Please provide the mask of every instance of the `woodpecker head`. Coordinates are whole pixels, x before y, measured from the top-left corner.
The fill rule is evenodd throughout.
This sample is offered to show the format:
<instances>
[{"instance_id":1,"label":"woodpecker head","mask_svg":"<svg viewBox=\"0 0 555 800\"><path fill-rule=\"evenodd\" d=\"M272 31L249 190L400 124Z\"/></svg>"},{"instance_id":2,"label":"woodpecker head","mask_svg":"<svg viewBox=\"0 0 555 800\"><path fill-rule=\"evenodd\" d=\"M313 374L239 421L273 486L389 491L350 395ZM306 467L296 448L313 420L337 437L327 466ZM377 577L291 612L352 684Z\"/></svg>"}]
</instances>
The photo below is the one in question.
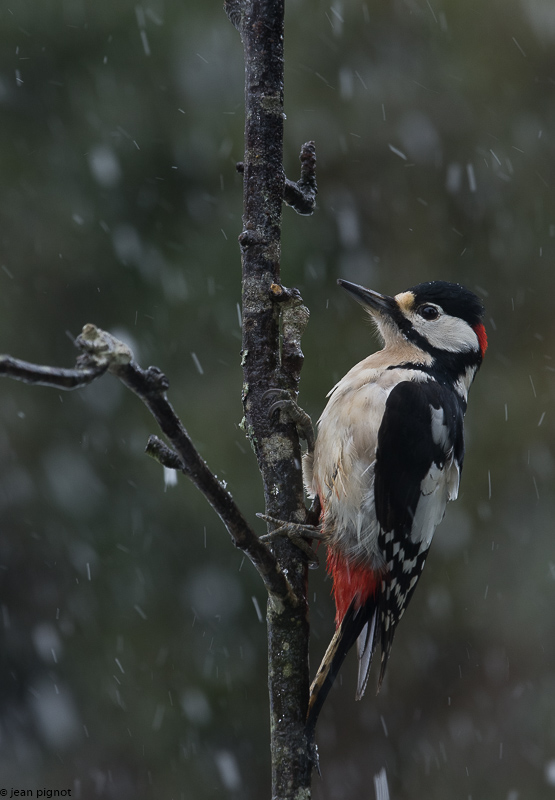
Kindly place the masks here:
<instances>
[{"instance_id":1,"label":"woodpecker head","mask_svg":"<svg viewBox=\"0 0 555 800\"><path fill-rule=\"evenodd\" d=\"M474 293L458 284L441 281L433 281L419 284L393 297L387 296L341 279L337 282L350 293L368 312L376 323L386 347L394 347L400 339L412 343L422 354L422 362L442 367L453 375L460 375L468 369L472 369L472 377L479 366L487 348L487 338L482 319L484 309L480 300Z\"/></svg>"}]
</instances>

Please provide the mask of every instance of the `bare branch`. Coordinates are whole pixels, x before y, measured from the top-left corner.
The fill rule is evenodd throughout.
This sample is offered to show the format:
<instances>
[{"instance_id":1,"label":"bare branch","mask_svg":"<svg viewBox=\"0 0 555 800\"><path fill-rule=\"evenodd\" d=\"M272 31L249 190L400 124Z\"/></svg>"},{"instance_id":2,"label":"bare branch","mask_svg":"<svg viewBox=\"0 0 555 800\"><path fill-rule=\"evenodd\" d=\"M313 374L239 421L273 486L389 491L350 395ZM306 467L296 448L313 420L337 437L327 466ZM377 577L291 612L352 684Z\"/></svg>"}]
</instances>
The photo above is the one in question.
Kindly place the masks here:
<instances>
[{"instance_id":1,"label":"bare branch","mask_svg":"<svg viewBox=\"0 0 555 800\"><path fill-rule=\"evenodd\" d=\"M77 366L73 369L59 368L35 364L14 358L8 355L0 355L0 376L4 376L30 384L47 386L67 390L71 390L83 387L102 375L107 370L107 365L91 367L79 366L79 359Z\"/></svg>"},{"instance_id":2,"label":"bare branch","mask_svg":"<svg viewBox=\"0 0 555 800\"><path fill-rule=\"evenodd\" d=\"M299 181L295 182L285 179L284 193L284 201L298 213L302 215L310 215L314 212L316 204L317 187L315 167L316 169L316 154L314 141L309 141L302 146L300 155L301 167L301 176Z\"/></svg>"},{"instance_id":3,"label":"bare branch","mask_svg":"<svg viewBox=\"0 0 555 800\"><path fill-rule=\"evenodd\" d=\"M148 453L167 465L179 469L186 474L207 499L224 523L235 545L249 557L261 576L270 595L279 602L297 604L297 599L270 549L257 537L244 518L230 494L211 471L196 449L186 430L167 398L165 393L169 387L169 380L156 366L144 370L133 362L130 349L110 334L91 325L86 325L76 341L76 345L86 350L89 359L102 364L108 361L108 370L117 377L143 401L174 448L174 453L156 438L151 437L147 446Z\"/></svg>"},{"instance_id":4,"label":"bare branch","mask_svg":"<svg viewBox=\"0 0 555 800\"><path fill-rule=\"evenodd\" d=\"M0 375L30 383L69 390L84 386L108 371L117 377L142 400L155 418L174 448L175 453L156 437L150 437L146 450L162 464L181 471L191 479L221 518L235 545L247 555L261 576L271 597L279 604L298 605L299 601L270 549L260 540L244 518L230 494L211 471L194 446L186 430L165 395L170 382L156 366L144 370L132 361L133 355L129 347L108 333L88 323L74 342L83 352L74 369L57 368L29 363L7 356L0 356Z\"/></svg>"},{"instance_id":5,"label":"bare branch","mask_svg":"<svg viewBox=\"0 0 555 800\"><path fill-rule=\"evenodd\" d=\"M163 375L157 369L152 367L145 371L132 362L112 369L115 375L143 401L157 421L160 427L171 443L182 462L181 471L186 474L203 494L223 521L236 547L244 551L261 575L270 594L276 599L296 605L297 601L288 582L282 572L273 553L261 542L245 520L230 494L211 471L194 446L188 434L165 395L167 384Z\"/></svg>"}]
</instances>

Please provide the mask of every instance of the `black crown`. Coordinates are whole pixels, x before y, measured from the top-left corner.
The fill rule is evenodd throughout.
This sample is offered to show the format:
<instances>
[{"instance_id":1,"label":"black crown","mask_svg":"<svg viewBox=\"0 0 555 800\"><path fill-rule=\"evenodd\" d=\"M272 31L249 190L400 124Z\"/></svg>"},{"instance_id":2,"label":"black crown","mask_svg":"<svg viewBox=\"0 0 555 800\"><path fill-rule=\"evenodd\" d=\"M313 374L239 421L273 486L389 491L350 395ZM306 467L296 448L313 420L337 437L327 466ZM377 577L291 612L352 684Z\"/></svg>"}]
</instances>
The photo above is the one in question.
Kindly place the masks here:
<instances>
[{"instance_id":1,"label":"black crown","mask_svg":"<svg viewBox=\"0 0 555 800\"><path fill-rule=\"evenodd\" d=\"M477 295L459 284L442 281L431 281L418 284L409 289L415 296L415 307L424 303L434 303L440 306L449 315L461 318L472 326L480 323L484 313L484 307Z\"/></svg>"}]
</instances>

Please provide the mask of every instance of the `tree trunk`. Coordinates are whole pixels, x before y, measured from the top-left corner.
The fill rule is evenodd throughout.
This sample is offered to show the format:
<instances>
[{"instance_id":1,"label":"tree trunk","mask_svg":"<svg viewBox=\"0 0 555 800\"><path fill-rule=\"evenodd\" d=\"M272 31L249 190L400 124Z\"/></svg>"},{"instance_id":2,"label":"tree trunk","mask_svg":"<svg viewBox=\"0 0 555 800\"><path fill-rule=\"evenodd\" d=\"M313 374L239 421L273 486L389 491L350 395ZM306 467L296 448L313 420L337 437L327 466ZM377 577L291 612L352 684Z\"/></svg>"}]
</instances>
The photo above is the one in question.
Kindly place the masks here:
<instances>
[{"instance_id":1,"label":"tree trunk","mask_svg":"<svg viewBox=\"0 0 555 800\"><path fill-rule=\"evenodd\" d=\"M305 521L299 439L294 425L286 420L278 421L268 410L275 398L264 396L269 388L287 389L296 398L302 353L288 342L287 317L299 311L298 297L293 299L280 283L281 219L285 180L283 165L283 32L284 0L246 0L241 7L241 17L234 20L241 33L245 55L245 92L246 104L243 231L240 236L243 277L243 352L245 429L256 454L263 481L267 513L279 519ZM298 550L285 538L274 545L278 560L298 599L296 604L276 602L270 593L267 617L269 653L269 680L273 800L290 800L310 797L311 766L305 734L305 723L309 689L308 639L307 568Z\"/></svg>"}]
</instances>

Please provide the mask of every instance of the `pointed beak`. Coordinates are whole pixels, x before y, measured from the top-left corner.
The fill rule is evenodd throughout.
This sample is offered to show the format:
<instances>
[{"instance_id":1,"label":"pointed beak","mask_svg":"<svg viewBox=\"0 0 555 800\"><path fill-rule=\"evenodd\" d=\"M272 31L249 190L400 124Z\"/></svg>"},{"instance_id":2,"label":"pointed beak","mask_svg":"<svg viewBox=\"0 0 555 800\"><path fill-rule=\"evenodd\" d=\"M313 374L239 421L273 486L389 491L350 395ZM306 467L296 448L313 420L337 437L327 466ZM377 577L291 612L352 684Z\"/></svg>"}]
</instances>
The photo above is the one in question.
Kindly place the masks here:
<instances>
[{"instance_id":1,"label":"pointed beak","mask_svg":"<svg viewBox=\"0 0 555 800\"><path fill-rule=\"evenodd\" d=\"M397 304L393 297L387 296L342 279L338 279L337 283L346 290L366 309L371 312L376 312L383 315L391 316Z\"/></svg>"}]
</instances>

